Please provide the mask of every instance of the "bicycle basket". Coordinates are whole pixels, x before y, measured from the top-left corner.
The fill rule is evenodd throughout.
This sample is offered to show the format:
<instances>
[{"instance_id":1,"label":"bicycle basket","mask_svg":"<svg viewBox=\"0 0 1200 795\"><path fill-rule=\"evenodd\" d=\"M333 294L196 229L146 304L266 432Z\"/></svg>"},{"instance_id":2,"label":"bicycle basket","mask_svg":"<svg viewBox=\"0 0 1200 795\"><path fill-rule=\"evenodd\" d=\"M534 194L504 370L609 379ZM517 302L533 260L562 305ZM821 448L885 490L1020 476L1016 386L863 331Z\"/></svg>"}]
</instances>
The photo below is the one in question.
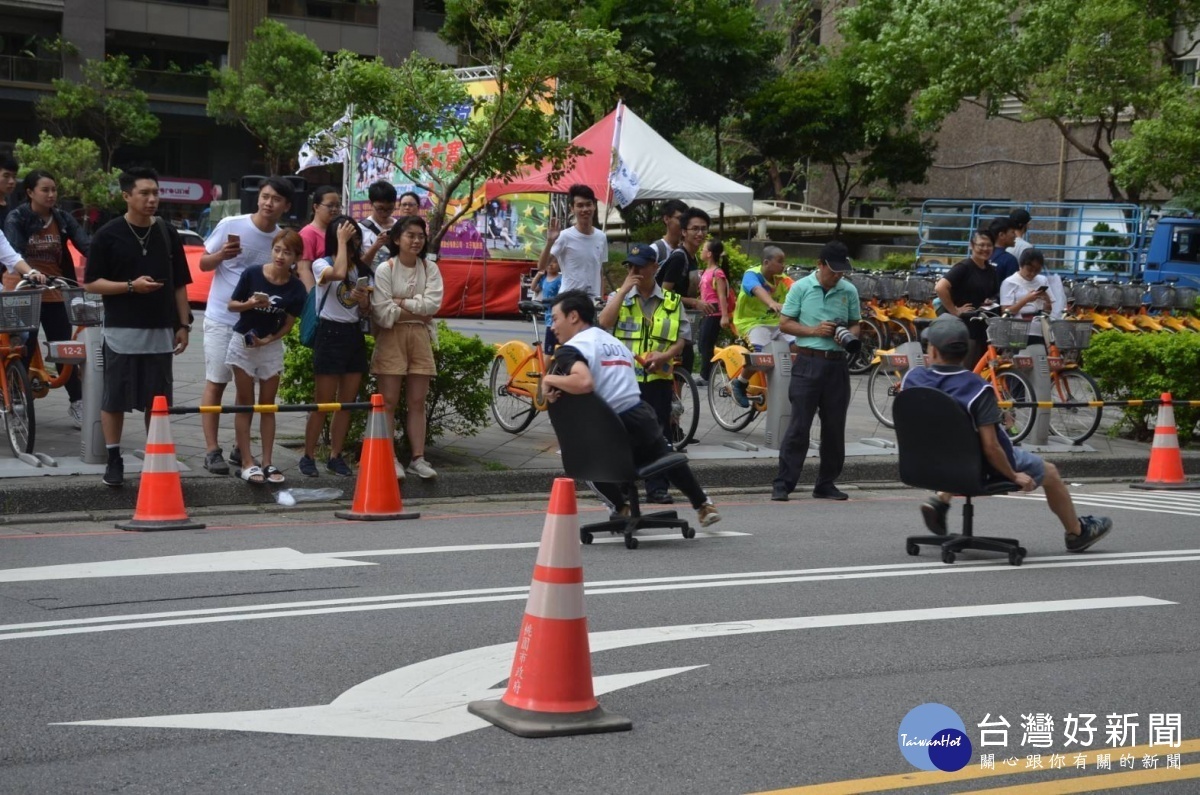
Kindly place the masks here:
<instances>
[{"instance_id":1,"label":"bicycle basket","mask_svg":"<svg viewBox=\"0 0 1200 795\"><path fill-rule=\"evenodd\" d=\"M63 297L68 320L73 326L97 326L102 324L104 317L103 305L100 301L99 296L94 296L94 300L90 300L83 288L62 288L60 291Z\"/></svg>"},{"instance_id":2,"label":"bicycle basket","mask_svg":"<svg viewBox=\"0 0 1200 795\"><path fill-rule=\"evenodd\" d=\"M907 296L911 302L921 303L926 302L931 302L935 296L935 283L929 279L923 277L913 276L908 278L906 285Z\"/></svg>"},{"instance_id":3,"label":"bicycle basket","mask_svg":"<svg viewBox=\"0 0 1200 795\"><path fill-rule=\"evenodd\" d=\"M1081 350L1088 347L1093 330L1093 324L1089 321L1053 320L1051 324L1054 341L1060 351Z\"/></svg>"},{"instance_id":4,"label":"bicycle basket","mask_svg":"<svg viewBox=\"0 0 1200 795\"><path fill-rule=\"evenodd\" d=\"M804 278L813 272L809 269L794 266L786 268L785 272L786 276L790 278L794 281L797 281Z\"/></svg>"},{"instance_id":5,"label":"bicycle basket","mask_svg":"<svg viewBox=\"0 0 1200 795\"><path fill-rule=\"evenodd\" d=\"M1099 305L1100 297L1100 291L1098 285L1088 284L1075 284L1072 295L1075 305L1086 307L1094 307Z\"/></svg>"},{"instance_id":6,"label":"bicycle basket","mask_svg":"<svg viewBox=\"0 0 1200 795\"><path fill-rule=\"evenodd\" d=\"M987 334L988 342L998 348L1021 348L1025 347L1029 335L1030 321L1026 319L1002 317L987 318Z\"/></svg>"},{"instance_id":7,"label":"bicycle basket","mask_svg":"<svg viewBox=\"0 0 1200 795\"><path fill-rule=\"evenodd\" d=\"M35 331L38 327L40 320L40 312L42 296L40 291L23 290L15 292L0 293L0 333L12 333L30 331Z\"/></svg>"},{"instance_id":8,"label":"bicycle basket","mask_svg":"<svg viewBox=\"0 0 1200 795\"><path fill-rule=\"evenodd\" d=\"M851 282L855 287L861 300L867 300L879 297L878 292L878 278L871 274L855 272L846 275L845 278Z\"/></svg>"},{"instance_id":9,"label":"bicycle basket","mask_svg":"<svg viewBox=\"0 0 1200 795\"><path fill-rule=\"evenodd\" d=\"M1175 291L1175 308L1189 310L1195 310L1195 302L1199 291L1195 288L1187 287L1177 287Z\"/></svg>"},{"instance_id":10,"label":"bicycle basket","mask_svg":"<svg viewBox=\"0 0 1200 795\"><path fill-rule=\"evenodd\" d=\"M1098 285L1099 296L1097 306L1105 308L1116 309L1122 305L1124 289L1122 285L1114 284Z\"/></svg>"},{"instance_id":11,"label":"bicycle basket","mask_svg":"<svg viewBox=\"0 0 1200 795\"><path fill-rule=\"evenodd\" d=\"M1136 285L1128 284L1122 286L1122 301L1121 306L1127 308L1138 308L1142 306L1146 290L1145 285Z\"/></svg>"},{"instance_id":12,"label":"bicycle basket","mask_svg":"<svg viewBox=\"0 0 1200 795\"><path fill-rule=\"evenodd\" d=\"M1175 303L1175 289L1173 285L1167 284L1155 284L1150 286L1150 307L1156 309L1168 309L1174 307Z\"/></svg>"},{"instance_id":13,"label":"bicycle basket","mask_svg":"<svg viewBox=\"0 0 1200 795\"><path fill-rule=\"evenodd\" d=\"M906 290L906 280L902 277L890 275L882 275L876 278L878 299L887 300L895 300L904 297Z\"/></svg>"}]
</instances>

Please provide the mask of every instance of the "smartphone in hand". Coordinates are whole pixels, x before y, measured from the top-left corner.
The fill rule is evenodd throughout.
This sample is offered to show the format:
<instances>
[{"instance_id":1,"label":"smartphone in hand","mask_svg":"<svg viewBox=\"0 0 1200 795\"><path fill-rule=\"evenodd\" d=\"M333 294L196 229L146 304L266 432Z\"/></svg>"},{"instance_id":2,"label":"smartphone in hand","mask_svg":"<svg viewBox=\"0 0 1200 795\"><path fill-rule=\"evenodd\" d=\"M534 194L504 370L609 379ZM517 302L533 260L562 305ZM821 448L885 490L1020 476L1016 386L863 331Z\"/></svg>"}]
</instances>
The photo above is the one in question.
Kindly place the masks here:
<instances>
[{"instance_id":1,"label":"smartphone in hand","mask_svg":"<svg viewBox=\"0 0 1200 795\"><path fill-rule=\"evenodd\" d=\"M257 339L257 336L254 331L249 331L244 336L244 347L249 348L253 348Z\"/></svg>"},{"instance_id":2,"label":"smartphone in hand","mask_svg":"<svg viewBox=\"0 0 1200 795\"><path fill-rule=\"evenodd\" d=\"M240 249L240 235L234 234L229 234L227 237L227 242L232 244Z\"/></svg>"},{"instance_id":3,"label":"smartphone in hand","mask_svg":"<svg viewBox=\"0 0 1200 795\"><path fill-rule=\"evenodd\" d=\"M356 281L356 289L361 290L370 290L370 278L365 276L363 277L359 277Z\"/></svg>"},{"instance_id":4,"label":"smartphone in hand","mask_svg":"<svg viewBox=\"0 0 1200 795\"><path fill-rule=\"evenodd\" d=\"M1037 287L1036 291L1040 293L1044 293L1048 290L1048 286L1044 285Z\"/></svg>"},{"instance_id":5,"label":"smartphone in hand","mask_svg":"<svg viewBox=\"0 0 1200 795\"><path fill-rule=\"evenodd\" d=\"M251 297L256 300L260 299L269 303L270 298L269 295L263 292L254 292Z\"/></svg>"}]
</instances>

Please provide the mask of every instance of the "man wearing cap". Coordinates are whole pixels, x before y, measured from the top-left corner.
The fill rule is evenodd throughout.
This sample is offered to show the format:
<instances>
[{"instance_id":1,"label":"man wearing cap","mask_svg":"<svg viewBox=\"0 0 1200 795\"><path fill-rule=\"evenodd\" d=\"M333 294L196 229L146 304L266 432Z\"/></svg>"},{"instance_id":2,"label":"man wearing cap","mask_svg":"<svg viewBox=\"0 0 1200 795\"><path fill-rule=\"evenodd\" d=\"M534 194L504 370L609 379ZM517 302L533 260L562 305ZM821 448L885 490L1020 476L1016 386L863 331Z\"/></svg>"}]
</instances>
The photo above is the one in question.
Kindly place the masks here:
<instances>
[{"instance_id":1,"label":"man wearing cap","mask_svg":"<svg viewBox=\"0 0 1200 795\"><path fill-rule=\"evenodd\" d=\"M654 410L664 439L668 436L674 390L673 360L681 354L691 335L690 323L682 309L682 299L678 294L662 288L654 278L658 266L655 249L651 244L632 245L625 260L628 274L621 287L610 295L607 303L597 319L597 325L612 332L634 355L635 363L634 371L642 398ZM673 501L667 490L666 477L657 476L646 480L647 502L667 505Z\"/></svg>"},{"instance_id":2,"label":"man wearing cap","mask_svg":"<svg viewBox=\"0 0 1200 795\"><path fill-rule=\"evenodd\" d=\"M639 467L667 455L670 450L659 429L655 413L639 395L639 384L634 375L635 360L630 350L610 334L594 325L596 307L582 289L559 293L552 307L552 326L561 343L556 351L550 372L542 378L547 400L556 401L561 393L576 394L595 393L616 412L624 427L631 447L635 465ZM670 481L686 495L696 511L699 524L705 528L721 520L721 516L698 482L689 466L685 463L667 471ZM625 513L627 506L621 485L613 483L595 483L594 485L615 512Z\"/></svg>"},{"instance_id":3,"label":"man wearing cap","mask_svg":"<svg viewBox=\"0 0 1200 795\"><path fill-rule=\"evenodd\" d=\"M747 269L738 290L733 320L739 336L746 340L754 351L762 351L775 339L782 338L793 344L795 338L779 331L780 316L791 282L784 274L785 253L777 246L766 246L763 250L763 257L761 265ZM747 392L749 374L744 369L731 383L731 392L735 401L744 408L750 407Z\"/></svg>"},{"instance_id":4,"label":"man wearing cap","mask_svg":"<svg viewBox=\"0 0 1200 795\"><path fill-rule=\"evenodd\" d=\"M838 329L847 329L856 342L861 318L858 290L842 277L852 269L846 246L837 240L823 246L816 272L792 284L781 311L780 331L795 336L796 357L792 369L788 395L792 408L791 419L780 446L779 469L773 484L772 500L787 501L798 481L808 451L811 427L814 417L820 415L822 425L818 472L813 491L813 498L839 500L849 498L834 484L843 468L845 450L844 439L847 411L850 400L848 353L835 338Z\"/></svg>"},{"instance_id":5,"label":"man wearing cap","mask_svg":"<svg viewBox=\"0 0 1200 795\"><path fill-rule=\"evenodd\" d=\"M981 446L986 463L993 473L1018 485L1027 492L1040 486L1044 488L1047 504L1063 525L1067 552L1082 552L1112 530L1112 521L1106 517L1078 516L1066 485L1054 465L1027 451L1015 448L1001 427L1003 416L994 391L988 382L962 366L969 348L969 332L965 323L952 315L942 315L923 332L923 338L928 344L926 366L908 370L900 388L931 387L950 395L968 411L979 434ZM939 493L922 504L921 509L926 526L936 535L947 534L946 519L952 495Z\"/></svg>"}]
</instances>

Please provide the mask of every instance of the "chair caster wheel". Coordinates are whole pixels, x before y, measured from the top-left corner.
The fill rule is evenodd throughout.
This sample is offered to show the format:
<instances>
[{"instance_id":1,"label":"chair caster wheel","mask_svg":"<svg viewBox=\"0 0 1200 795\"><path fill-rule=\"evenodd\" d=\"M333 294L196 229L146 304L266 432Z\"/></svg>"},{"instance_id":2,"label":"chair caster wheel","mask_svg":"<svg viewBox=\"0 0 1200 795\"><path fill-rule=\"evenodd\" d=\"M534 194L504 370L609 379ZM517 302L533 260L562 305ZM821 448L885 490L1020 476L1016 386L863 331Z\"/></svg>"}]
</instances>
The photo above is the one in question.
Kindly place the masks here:
<instances>
[{"instance_id":1,"label":"chair caster wheel","mask_svg":"<svg viewBox=\"0 0 1200 795\"><path fill-rule=\"evenodd\" d=\"M1021 565L1024 557L1023 550L1009 551L1008 558L1010 565L1017 566Z\"/></svg>"},{"instance_id":2,"label":"chair caster wheel","mask_svg":"<svg viewBox=\"0 0 1200 795\"><path fill-rule=\"evenodd\" d=\"M581 535L581 540L584 545L592 545L594 538L592 532L583 532Z\"/></svg>"},{"instance_id":3,"label":"chair caster wheel","mask_svg":"<svg viewBox=\"0 0 1200 795\"><path fill-rule=\"evenodd\" d=\"M906 551L908 555L913 556L918 556L920 552L920 548L918 544L913 543L909 542L910 543L906 543Z\"/></svg>"},{"instance_id":4,"label":"chair caster wheel","mask_svg":"<svg viewBox=\"0 0 1200 795\"><path fill-rule=\"evenodd\" d=\"M696 536L696 530L689 525L682 529L682 534L685 539L692 539Z\"/></svg>"},{"instance_id":5,"label":"chair caster wheel","mask_svg":"<svg viewBox=\"0 0 1200 795\"><path fill-rule=\"evenodd\" d=\"M625 544L626 548L632 550L637 548L639 544L638 539L632 536L626 536L625 540Z\"/></svg>"},{"instance_id":6,"label":"chair caster wheel","mask_svg":"<svg viewBox=\"0 0 1200 795\"><path fill-rule=\"evenodd\" d=\"M1022 547L1019 547L1019 551L1020 555L1022 558L1028 555L1026 548Z\"/></svg>"},{"instance_id":7,"label":"chair caster wheel","mask_svg":"<svg viewBox=\"0 0 1200 795\"><path fill-rule=\"evenodd\" d=\"M944 550L941 557L944 564L950 564L954 563L955 559L955 553L948 550Z\"/></svg>"}]
</instances>

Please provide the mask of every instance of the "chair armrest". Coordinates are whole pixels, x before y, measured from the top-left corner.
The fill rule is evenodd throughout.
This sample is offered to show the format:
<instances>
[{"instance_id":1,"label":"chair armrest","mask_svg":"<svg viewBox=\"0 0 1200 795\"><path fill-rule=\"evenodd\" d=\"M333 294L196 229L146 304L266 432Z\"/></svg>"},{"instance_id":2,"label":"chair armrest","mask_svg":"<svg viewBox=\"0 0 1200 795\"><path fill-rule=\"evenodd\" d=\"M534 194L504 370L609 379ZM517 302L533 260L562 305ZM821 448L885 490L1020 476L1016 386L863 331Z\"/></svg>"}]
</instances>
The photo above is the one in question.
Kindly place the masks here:
<instances>
[{"instance_id":1,"label":"chair armrest","mask_svg":"<svg viewBox=\"0 0 1200 795\"><path fill-rule=\"evenodd\" d=\"M670 453L670 454L651 462L639 468L637 474L638 480L643 480L666 471L687 463L688 459L685 453Z\"/></svg>"},{"instance_id":2,"label":"chair armrest","mask_svg":"<svg viewBox=\"0 0 1200 795\"><path fill-rule=\"evenodd\" d=\"M985 482L984 487L986 496L991 496L1019 491L1020 487L1015 483L1005 480L992 480Z\"/></svg>"}]
</instances>

